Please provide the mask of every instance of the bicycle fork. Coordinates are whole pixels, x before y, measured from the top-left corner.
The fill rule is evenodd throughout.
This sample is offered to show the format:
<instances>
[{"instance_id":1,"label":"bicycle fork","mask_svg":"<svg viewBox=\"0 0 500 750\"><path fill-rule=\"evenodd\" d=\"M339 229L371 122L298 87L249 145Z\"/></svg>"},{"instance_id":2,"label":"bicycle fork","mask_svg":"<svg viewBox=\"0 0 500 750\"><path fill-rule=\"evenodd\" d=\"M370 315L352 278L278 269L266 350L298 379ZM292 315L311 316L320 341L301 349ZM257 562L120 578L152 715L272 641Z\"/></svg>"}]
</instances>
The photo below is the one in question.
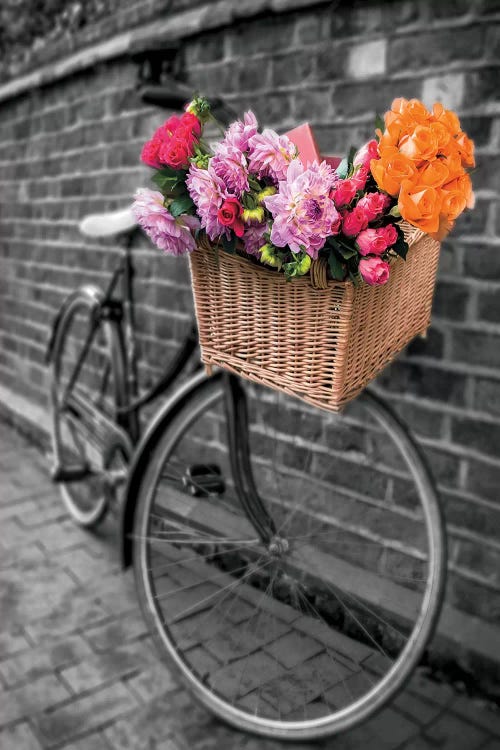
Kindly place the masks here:
<instances>
[{"instance_id":1,"label":"bicycle fork","mask_svg":"<svg viewBox=\"0 0 500 750\"><path fill-rule=\"evenodd\" d=\"M228 439L231 468L237 496L247 517L270 552L279 554L287 541L280 538L274 521L260 497L256 487L250 459L250 454L247 398L244 390L241 385L239 378L229 373L224 373L223 378L224 384Z\"/></svg>"}]
</instances>

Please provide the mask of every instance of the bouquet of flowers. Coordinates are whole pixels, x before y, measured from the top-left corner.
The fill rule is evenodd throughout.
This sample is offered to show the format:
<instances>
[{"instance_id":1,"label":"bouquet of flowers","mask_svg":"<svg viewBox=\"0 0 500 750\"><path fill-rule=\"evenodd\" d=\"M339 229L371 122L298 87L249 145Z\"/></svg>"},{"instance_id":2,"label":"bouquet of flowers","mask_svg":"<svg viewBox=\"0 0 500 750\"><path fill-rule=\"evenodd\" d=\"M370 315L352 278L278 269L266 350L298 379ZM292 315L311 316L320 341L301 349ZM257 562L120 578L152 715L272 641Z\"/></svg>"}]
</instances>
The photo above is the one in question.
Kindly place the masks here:
<instances>
[{"instance_id":1,"label":"bouquet of flowers","mask_svg":"<svg viewBox=\"0 0 500 750\"><path fill-rule=\"evenodd\" d=\"M449 232L456 218L466 207L472 208L474 199L468 170L474 166L474 144L461 129L457 115L436 102L430 112L419 100L396 99L376 128L376 137L357 151L354 147L335 169L328 160L306 162L291 138L268 129L260 131L255 115L250 111L230 125L213 150L203 139L204 126L212 117L207 99L195 98L181 115L172 115L143 147L141 160L155 170L153 180L159 190L138 189L133 209L139 224L161 250L177 256L195 250L199 232L205 232L211 243L229 253L239 253L285 274L288 280L308 274L312 261L323 259L333 280L363 281L370 285L383 285L389 280L391 258L406 257L408 247L401 225L402 220L439 240Z\"/></svg>"}]
</instances>

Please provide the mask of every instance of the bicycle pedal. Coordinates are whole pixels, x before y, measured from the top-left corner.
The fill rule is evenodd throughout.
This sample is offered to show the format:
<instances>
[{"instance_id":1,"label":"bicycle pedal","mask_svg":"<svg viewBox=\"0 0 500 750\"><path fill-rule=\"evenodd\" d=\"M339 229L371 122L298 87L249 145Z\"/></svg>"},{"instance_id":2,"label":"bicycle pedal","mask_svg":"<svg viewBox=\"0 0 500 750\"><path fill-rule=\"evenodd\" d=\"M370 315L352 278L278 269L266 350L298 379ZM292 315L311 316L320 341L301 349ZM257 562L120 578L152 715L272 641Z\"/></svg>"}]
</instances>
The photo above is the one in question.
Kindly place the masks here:
<instances>
[{"instance_id":1,"label":"bicycle pedal","mask_svg":"<svg viewBox=\"0 0 500 750\"><path fill-rule=\"evenodd\" d=\"M86 479L93 474L90 468L86 465L75 465L73 466L56 466L51 472L51 478L54 483L67 482L74 482Z\"/></svg>"},{"instance_id":2,"label":"bicycle pedal","mask_svg":"<svg viewBox=\"0 0 500 750\"><path fill-rule=\"evenodd\" d=\"M225 491L225 481L219 466L215 464L198 464L188 467L183 478L183 483L186 488L192 495L196 497L214 495L222 495Z\"/></svg>"}]
</instances>

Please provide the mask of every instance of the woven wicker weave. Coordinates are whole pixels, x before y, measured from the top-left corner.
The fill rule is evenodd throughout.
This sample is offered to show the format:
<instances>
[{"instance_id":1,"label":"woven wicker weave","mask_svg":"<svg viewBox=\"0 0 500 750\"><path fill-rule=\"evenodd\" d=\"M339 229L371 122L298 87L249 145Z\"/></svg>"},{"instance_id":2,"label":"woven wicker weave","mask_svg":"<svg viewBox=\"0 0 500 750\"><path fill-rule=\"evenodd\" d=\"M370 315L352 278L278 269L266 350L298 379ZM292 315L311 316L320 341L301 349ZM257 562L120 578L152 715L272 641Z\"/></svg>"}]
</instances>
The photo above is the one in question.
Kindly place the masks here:
<instances>
[{"instance_id":1,"label":"woven wicker weave","mask_svg":"<svg viewBox=\"0 0 500 750\"><path fill-rule=\"evenodd\" d=\"M335 412L353 398L417 335L425 333L429 324L440 246L438 242L407 224L403 228L411 248L405 261L398 258L391 265L390 279L384 286L374 287L363 284L355 286L350 282L328 281L326 288L314 288L309 276L287 282L284 276L239 256L215 251L208 242L202 241L190 257L191 272L202 359L209 372L213 366L220 366L248 379L297 396L307 402Z\"/></svg>"}]
</instances>

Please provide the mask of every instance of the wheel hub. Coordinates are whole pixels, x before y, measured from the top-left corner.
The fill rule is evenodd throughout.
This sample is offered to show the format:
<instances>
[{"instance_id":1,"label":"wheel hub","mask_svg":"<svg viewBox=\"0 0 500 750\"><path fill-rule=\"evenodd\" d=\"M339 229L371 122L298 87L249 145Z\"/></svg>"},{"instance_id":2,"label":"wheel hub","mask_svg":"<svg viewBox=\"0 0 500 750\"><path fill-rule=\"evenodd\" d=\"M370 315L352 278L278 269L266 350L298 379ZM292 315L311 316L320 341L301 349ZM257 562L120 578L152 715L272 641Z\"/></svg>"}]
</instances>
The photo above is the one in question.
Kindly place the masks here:
<instances>
[{"instance_id":1,"label":"wheel hub","mask_svg":"<svg viewBox=\"0 0 500 750\"><path fill-rule=\"evenodd\" d=\"M268 550L271 555L275 557L280 557L287 553L289 549L289 545L288 540L276 534L271 540L268 547Z\"/></svg>"}]
</instances>

